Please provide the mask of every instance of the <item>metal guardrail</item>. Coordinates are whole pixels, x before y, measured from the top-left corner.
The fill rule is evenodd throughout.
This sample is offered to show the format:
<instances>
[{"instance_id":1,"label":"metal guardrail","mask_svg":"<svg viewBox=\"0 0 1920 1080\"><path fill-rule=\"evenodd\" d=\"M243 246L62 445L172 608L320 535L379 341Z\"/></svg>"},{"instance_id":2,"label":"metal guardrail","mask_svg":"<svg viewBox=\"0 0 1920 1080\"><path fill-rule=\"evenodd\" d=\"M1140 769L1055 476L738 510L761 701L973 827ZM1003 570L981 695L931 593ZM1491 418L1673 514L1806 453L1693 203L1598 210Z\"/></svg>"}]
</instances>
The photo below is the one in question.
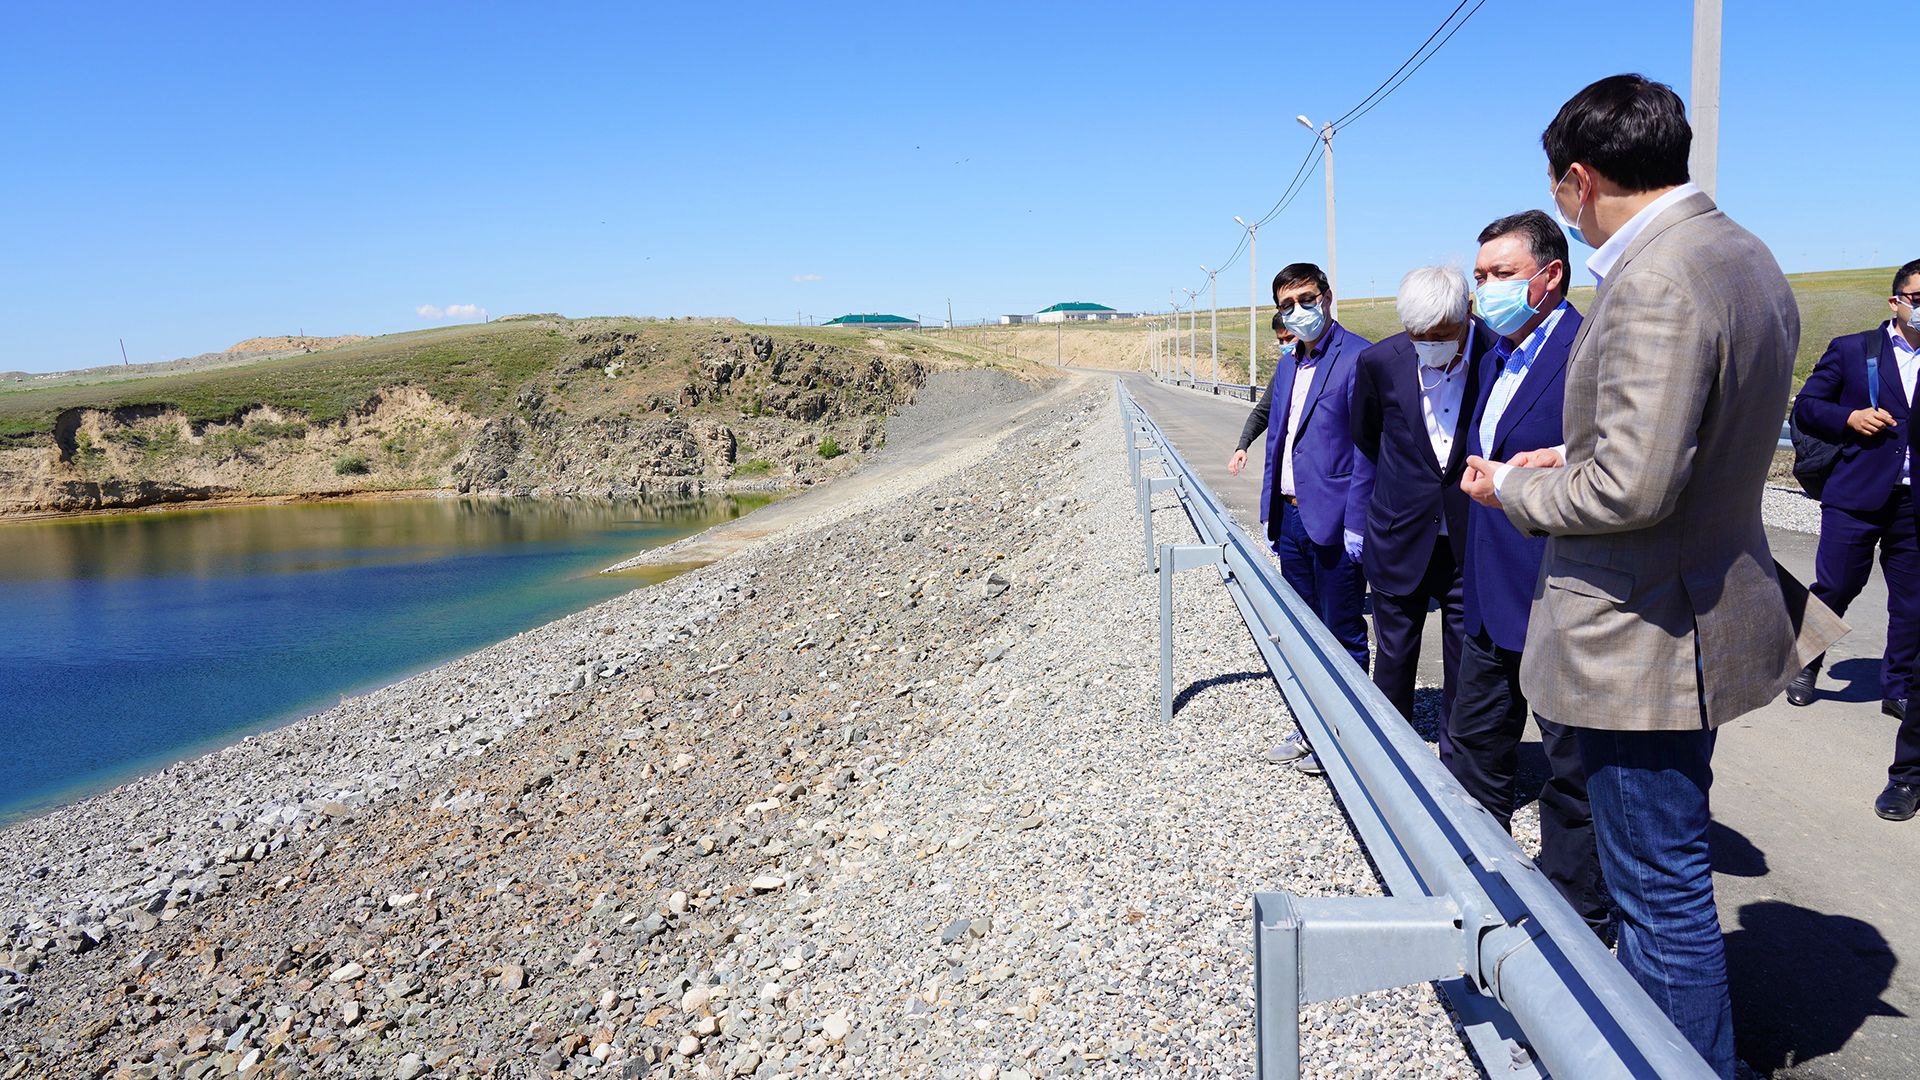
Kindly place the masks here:
<instances>
[{"instance_id":1,"label":"metal guardrail","mask_svg":"<svg viewBox=\"0 0 1920 1080\"><path fill-rule=\"evenodd\" d=\"M1494 818L1463 790L1274 568L1264 545L1249 537L1121 385L1116 382L1130 468L1146 532L1147 568L1161 579L1161 713L1170 720L1173 697L1172 576L1183 570L1213 566L1235 603L1289 707L1303 729L1389 893L1387 897L1306 898L1267 892L1254 896L1258 1075L1264 1080L1286 1080L1299 1076L1299 1010L1303 1004L1431 981L1441 984L1487 1074L1505 1080L1551 1076L1572 1080L1631 1078L1710 1078L1714 1074ZM1152 499L1171 490L1200 538L1199 544L1153 544ZM1162 477L1141 472L1152 461L1161 464Z\"/></svg>"},{"instance_id":2,"label":"metal guardrail","mask_svg":"<svg viewBox=\"0 0 1920 1080\"><path fill-rule=\"evenodd\" d=\"M1211 393L1216 396L1227 396L1241 399L1251 402L1257 400L1258 387L1250 385L1230 383L1179 376L1156 377L1157 381Z\"/></svg>"}]
</instances>

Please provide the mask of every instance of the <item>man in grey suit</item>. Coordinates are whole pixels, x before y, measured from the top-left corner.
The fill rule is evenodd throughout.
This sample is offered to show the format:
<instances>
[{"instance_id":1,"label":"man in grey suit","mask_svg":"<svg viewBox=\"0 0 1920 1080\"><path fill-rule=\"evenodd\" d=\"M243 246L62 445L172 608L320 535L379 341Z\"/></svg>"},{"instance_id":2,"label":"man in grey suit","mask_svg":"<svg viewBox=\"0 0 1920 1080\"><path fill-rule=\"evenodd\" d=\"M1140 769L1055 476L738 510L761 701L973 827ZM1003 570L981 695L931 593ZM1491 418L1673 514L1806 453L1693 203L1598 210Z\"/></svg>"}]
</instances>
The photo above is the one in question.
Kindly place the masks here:
<instances>
[{"instance_id":1,"label":"man in grey suit","mask_svg":"<svg viewBox=\"0 0 1920 1080\"><path fill-rule=\"evenodd\" d=\"M1571 236L1597 249L1587 264L1600 286L1567 363L1563 446L1522 454L1504 465L1473 458L1462 487L1532 536L1549 536L1520 673L1523 691L1539 715L1576 730L1605 878L1620 910L1619 960L1721 1077L1735 1076L1731 1014L1707 840L1714 729L1769 702L1845 627L1772 561L1759 504L1790 388L1800 326L1794 298L1770 251L1687 180L1691 134L1682 103L1668 86L1624 74L1592 84L1566 103L1543 136L1555 204Z\"/></svg>"}]
</instances>

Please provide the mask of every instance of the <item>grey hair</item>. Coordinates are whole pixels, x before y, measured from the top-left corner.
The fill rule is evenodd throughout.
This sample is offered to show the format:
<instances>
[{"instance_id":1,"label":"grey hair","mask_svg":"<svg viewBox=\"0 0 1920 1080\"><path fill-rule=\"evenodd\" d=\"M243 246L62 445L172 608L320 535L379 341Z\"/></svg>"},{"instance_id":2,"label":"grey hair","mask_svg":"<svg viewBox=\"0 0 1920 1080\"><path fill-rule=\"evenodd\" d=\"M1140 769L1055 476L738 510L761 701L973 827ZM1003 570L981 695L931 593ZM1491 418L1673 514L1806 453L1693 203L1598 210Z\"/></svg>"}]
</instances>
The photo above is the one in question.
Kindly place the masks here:
<instances>
[{"instance_id":1,"label":"grey hair","mask_svg":"<svg viewBox=\"0 0 1920 1080\"><path fill-rule=\"evenodd\" d=\"M1454 265L1419 267L1407 273L1400 283L1396 304L1396 312L1405 329L1411 333L1425 333L1440 327L1465 325L1470 313L1471 288L1464 273Z\"/></svg>"}]
</instances>

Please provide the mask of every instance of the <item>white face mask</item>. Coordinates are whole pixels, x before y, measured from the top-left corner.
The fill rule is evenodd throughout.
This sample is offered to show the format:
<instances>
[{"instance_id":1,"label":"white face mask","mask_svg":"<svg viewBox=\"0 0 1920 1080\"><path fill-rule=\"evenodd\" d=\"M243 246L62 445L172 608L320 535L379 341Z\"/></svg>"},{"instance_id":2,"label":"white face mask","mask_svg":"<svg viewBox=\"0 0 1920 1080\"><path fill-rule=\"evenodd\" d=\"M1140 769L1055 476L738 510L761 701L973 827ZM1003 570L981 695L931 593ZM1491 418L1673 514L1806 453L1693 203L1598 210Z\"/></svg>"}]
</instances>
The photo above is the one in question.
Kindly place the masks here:
<instances>
[{"instance_id":1,"label":"white face mask","mask_svg":"<svg viewBox=\"0 0 1920 1080\"><path fill-rule=\"evenodd\" d=\"M1434 369L1443 369L1459 354L1461 347L1459 340L1451 340L1432 342L1412 340L1411 343L1422 365Z\"/></svg>"},{"instance_id":2,"label":"white face mask","mask_svg":"<svg viewBox=\"0 0 1920 1080\"><path fill-rule=\"evenodd\" d=\"M1907 305L1907 314L1905 319L1903 320L1906 326L1920 332L1920 306L1911 305Z\"/></svg>"}]
</instances>

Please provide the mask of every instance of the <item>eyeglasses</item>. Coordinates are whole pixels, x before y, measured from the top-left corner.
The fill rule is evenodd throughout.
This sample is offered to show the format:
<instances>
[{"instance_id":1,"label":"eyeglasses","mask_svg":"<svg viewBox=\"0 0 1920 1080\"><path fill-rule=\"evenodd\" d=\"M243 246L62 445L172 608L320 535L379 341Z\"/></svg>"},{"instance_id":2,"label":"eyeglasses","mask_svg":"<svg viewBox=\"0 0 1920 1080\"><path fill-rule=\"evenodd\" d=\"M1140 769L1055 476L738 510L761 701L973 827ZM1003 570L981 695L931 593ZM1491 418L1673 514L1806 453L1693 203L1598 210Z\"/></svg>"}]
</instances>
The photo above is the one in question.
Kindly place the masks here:
<instances>
[{"instance_id":1,"label":"eyeglasses","mask_svg":"<svg viewBox=\"0 0 1920 1080\"><path fill-rule=\"evenodd\" d=\"M1904 303L1912 307L1920 307L1920 292L1896 292L1891 295L1893 300Z\"/></svg>"},{"instance_id":2,"label":"eyeglasses","mask_svg":"<svg viewBox=\"0 0 1920 1080\"><path fill-rule=\"evenodd\" d=\"M1278 302L1277 311L1283 317L1292 313L1296 305L1296 299L1290 298ZM1317 304L1322 298L1317 289L1314 293L1303 295L1297 298L1299 304Z\"/></svg>"}]
</instances>

